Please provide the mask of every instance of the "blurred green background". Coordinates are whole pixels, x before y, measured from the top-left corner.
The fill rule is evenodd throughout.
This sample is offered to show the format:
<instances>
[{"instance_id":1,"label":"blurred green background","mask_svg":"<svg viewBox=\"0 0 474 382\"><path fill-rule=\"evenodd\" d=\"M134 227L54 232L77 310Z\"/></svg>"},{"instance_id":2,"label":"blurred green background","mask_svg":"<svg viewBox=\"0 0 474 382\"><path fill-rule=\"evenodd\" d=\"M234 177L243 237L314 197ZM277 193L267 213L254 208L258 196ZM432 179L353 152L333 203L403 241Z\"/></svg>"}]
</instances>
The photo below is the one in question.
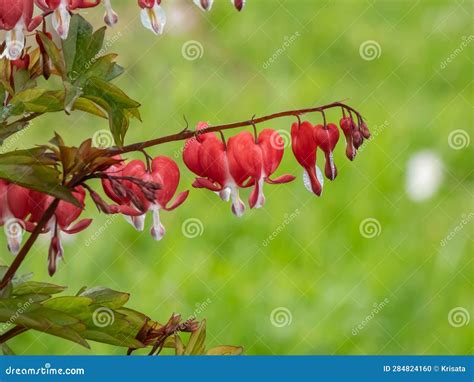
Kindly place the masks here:
<instances>
[{"instance_id":1,"label":"blurred green background","mask_svg":"<svg viewBox=\"0 0 474 382\"><path fill-rule=\"evenodd\" d=\"M240 221L231 214L230 206L208 191L193 189L187 202L174 212L162 214L167 233L162 242L154 242L147 231L139 234L120 217L99 216L91 203L83 215L95 217L91 228L65 242L65 258L52 282L68 285L71 294L83 286L101 285L132 293L129 305L164 323L173 311L208 319L208 345L237 344L245 347L246 354L471 354L473 337L473 298L472 231L474 219L460 223L473 212L472 142L473 110L473 1L376 1L250 0L242 13L235 12L228 1L216 1L211 13L203 13L189 1L163 1L168 20L163 37L156 37L141 26L135 2L114 1L121 23L107 33L112 42L108 51L117 53L126 73L115 82L141 103L143 123L133 122L126 141L130 143L176 132L184 127L183 114L193 125L202 120L215 124L237 121L282 110L319 105L345 99L365 116L374 136L352 163L345 158L342 140L335 153L339 174L335 182L327 182L321 199L307 192L301 181L302 171L288 150L277 174L292 173L298 176L293 184L265 187L267 202L263 209L248 211ZM77 144L108 125L102 120L77 113L70 117L60 114L39 119L19 139L14 137L6 143L12 149L45 142L57 130L69 144ZM407 162L414 153L428 149L436 153L444 164L442 185L432 197L416 203L406 193ZM123 354L124 349L93 343L91 352L72 343L37 333L27 333L10 342L17 354ZM45 237L22 266L23 273L34 271L36 280L48 280L46 262L48 242ZM177 159L182 171L180 190L189 189L193 178L180 159L180 144L171 143L150 150L151 155L165 154ZM190 239L183 234L183 224L192 217L202 224L201 235ZM97 26L102 25L102 9L90 9L85 16ZM287 130L294 119L283 119L260 126ZM462 128L463 147L450 146L450 133ZM363 235L365 219L376 219L376 236ZM184 51L189 41L196 41L197 59ZM338 122L341 112L333 110L327 117ZM3 249L1 260L9 264L12 256ZM461 326L451 321L457 312L462 316ZM461 223L453 238L441 243ZM320 121L319 114L307 117L314 122Z\"/></svg>"}]
</instances>

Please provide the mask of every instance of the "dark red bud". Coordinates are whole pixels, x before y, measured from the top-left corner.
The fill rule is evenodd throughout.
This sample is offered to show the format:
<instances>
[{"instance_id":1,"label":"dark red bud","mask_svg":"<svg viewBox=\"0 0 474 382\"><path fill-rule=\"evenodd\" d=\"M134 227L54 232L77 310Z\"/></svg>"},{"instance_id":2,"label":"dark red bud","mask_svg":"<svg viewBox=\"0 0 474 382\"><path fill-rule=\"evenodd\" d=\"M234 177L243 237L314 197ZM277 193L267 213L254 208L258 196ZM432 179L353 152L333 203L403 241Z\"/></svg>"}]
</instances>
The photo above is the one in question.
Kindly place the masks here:
<instances>
[{"instance_id":1,"label":"dark red bud","mask_svg":"<svg viewBox=\"0 0 474 382\"><path fill-rule=\"evenodd\" d=\"M364 138L369 139L371 135L369 130L365 122L363 122L360 127L360 130Z\"/></svg>"},{"instance_id":2,"label":"dark red bud","mask_svg":"<svg viewBox=\"0 0 474 382\"><path fill-rule=\"evenodd\" d=\"M353 144L356 149L357 149L362 145L363 141L363 137L360 131L358 130L354 130L352 133Z\"/></svg>"}]
</instances>

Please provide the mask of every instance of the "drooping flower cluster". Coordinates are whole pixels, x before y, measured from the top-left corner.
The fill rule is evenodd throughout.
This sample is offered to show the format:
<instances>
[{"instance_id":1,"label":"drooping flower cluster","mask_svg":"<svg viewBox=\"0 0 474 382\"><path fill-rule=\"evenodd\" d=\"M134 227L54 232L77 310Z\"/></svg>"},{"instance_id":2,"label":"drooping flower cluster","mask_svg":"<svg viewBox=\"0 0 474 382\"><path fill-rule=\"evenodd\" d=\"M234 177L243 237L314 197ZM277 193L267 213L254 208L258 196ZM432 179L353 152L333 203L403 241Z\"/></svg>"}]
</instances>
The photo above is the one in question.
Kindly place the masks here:
<instances>
[{"instance_id":1,"label":"drooping flower cluster","mask_svg":"<svg viewBox=\"0 0 474 382\"><path fill-rule=\"evenodd\" d=\"M109 204L83 180L71 190L78 205L61 200L51 218L46 222L42 220L54 197L0 180L0 225L4 225L9 250L15 254L19 252L24 231L44 233L50 233L51 239L48 259L50 275L56 271L57 261L64 256L61 241L61 233L74 234L90 226L91 219L78 220L85 207L86 189L99 210L108 214L121 214L139 231L144 231L146 215L150 212L152 216L151 235L156 240L161 240L165 234L165 228L161 220L161 211L173 211L187 200L189 191L180 192L174 199L180 180L179 166L167 156L150 157L144 152L147 161L136 160L126 161L119 156L107 157L107 165L92 174L101 179L104 192L114 203ZM248 204L253 210L265 205L264 184L281 184L293 181L295 176L287 174L274 177L283 159L285 148L284 140L278 131L266 127L258 133L254 121L245 121L237 126L254 125L254 134L244 130L226 140L220 126L212 127L203 122L198 124L194 133L184 130L186 140L183 150L183 162L196 176L192 187L208 189L225 201L231 200L233 213L240 218L243 214L246 206L239 196L240 190L250 188ZM291 147L296 160L304 169L303 178L305 187L317 196L321 195L323 188L323 176L333 181L337 175L334 152L340 137L339 128L333 123L313 124L308 121L301 122L299 118L291 127ZM348 107L348 117L343 107L343 116L339 124L346 140L346 155L352 161L355 157L357 150L370 133L358 112L356 124ZM325 156L324 175L317 165L318 150ZM237 127L233 124L226 127Z\"/></svg>"},{"instance_id":2,"label":"drooping flower cluster","mask_svg":"<svg viewBox=\"0 0 474 382\"><path fill-rule=\"evenodd\" d=\"M322 172L317 165L317 149L319 148L323 153L325 157L324 175L330 180L334 180L337 175L337 168L334 159L334 150L340 138L340 134L337 126L333 123L312 125L309 121L300 122L299 120L291 126L292 150L298 163L304 168L303 181L306 188L311 192L318 196L322 194L324 180ZM365 123L361 121L360 126L354 122L351 116L344 116L340 121L340 127L344 134L346 141L346 155L350 160L354 159L358 148L362 145L364 138L369 139L370 133Z\"/></svg>"},{"instance_id":3,"label":"drooping flower cluster","mask_svg":"<svg viewBox=\"0 0 474 382\"><path fill-rule=\"evenodd\" d=\"M194 188L205 188L215 192L224 200L232 199L232 212L237 216L242 216L245 207L239 196L239 189L253 187L249 197L249 207L254 208L262 207L265 201L263 190L264 183L275 184L291 182L295 177L291 175L283 175L275 179L270 178L280 165L284 151L283 139L276 130L268 129L262 130L259 135L254 137L251 133L244 131L223 142L214 132L205 132L210 127L205 123L198 123L195 136L186 142L183 153L183 160L187 167L198 176L193 183ZM306 188L317 196L322 194L324 180L323 173L317 165L317 151L321 150L325 158L324 174L330 181L337 177L337 169L334 159L334 151L340 137L339 128L333 123L312 125L308 120L301 123L299 119L291 127L291 147L296 160L304 168L303 181ZM355 123L351 116L344 116L339 123L346 139L346 155L352 161L363 140L370 137L370 133L365 123L359 119L359 124Z\"/></svg>"},{"instance_id":4,"label":"drooping flower cluster","mask_svg":"<svg viewBox=\"0 0 474 382\"><path fill-rule=\"evenodd\" d=\"M232 199L232 212L239 217L244 213L245 206L239 196L239 189L253 187L249 200L250 208L261 208L266 200L263 193L263 186L264 182L272 184L285 183L292 181L294 177L290 175L283 175L273 180L269 177L276 171L282 159L284 149L282 143L282 139L276 131L269 129L264 129L256 138L250 132L242 132L231 138L226 143L219 139L215 133L206 133L200 134L199 131L208 127L206 123L198 123L196 137L189 140L184 144L183 159L187 167L198 176L192 185L196 188L205 188L217 193L225 201Z\"/></svg>"},{"instance_id":5,"label":"drooping flower cluster","mask_svg":"<svg viewBox=\"0 0 474 382\"><path fill-rule=\"evenodd\" d=\"M175 194L179 183L180 172L176 163L166 156L160 156L153 159L149 165L135 159L126 163L117 158L117 164L111 166L105 172L102 182L105 193L117 204L109 205L104 202L96 192L90 189L92 199L101 210L110 214L121 213L139 232L144 229L145 217L147 212L151 212L153 221L151 234L155 240L161 240L165 233L165 228L161 222L160 215L161 210L170 211L175 209L185 201L188 195L189 191L181 192L170 205L171 200ZM0 223L4 228L7 238L9 250L16 255L20 249L23 235L25 231L32 232L40 221L48 208L55 199L51 196L0 180ZM82 231L90 225L92 219L84 219L76 222L85 207L86 190L81 185L73 189L73 195L78 202L80 207L65 201L60 201L53 216L46 224L41 233L51 233L51 240L48 259L48 268L51 275L55 273L58 260L63 257L63 247L61 243L61 233L74 234Z\"/></svg>"},{"instance_id":6,"label":"drooping flower cluster","mask_svg":"<svg viewBox=\"0 0 474 382\"><path fill-rule=\"evenodd\" d=\"M180 176L179 168L175 162L166 156L159 156L146 164L139 160L133 160L127 163L123 162L111 167L106 171L107 177L102 180L104 190L108 197L118 204L114 206L104 206L103 211L110 213L123 213L127 221L139 231L144 231L146 212L152 212L153 223L150 231L153 238L158 241L162 239L165 233L165 228L161 222L160 215L160 210L172 211L181 205L187 198L189 191L181 192L169 206L169 204L176 192L179 184ZM156 188L146 187L154 184Z\"/></svg>"},{"instance_id":7,"label":"drooping flower cluster","mask_svg":"<svg viewBox=\"0 0 474 382\"><path fill-rule=\"evenodd\" d=\"M105 9L104 22L111 27L118 23L118 16L112 7L111 0L1 0L0 5L0 31L6 31L5 48L1 55L11 60L19 59L22 55L25 45L25 38L26 32L31 32L37 28L46 16L51 15L53 27L58 35L64 40L68 37L72 13L82 9L95 7L103 3ZM166 16L162 4L162 0L138 0L138 5L141 11L140 16L143 25L157 35L162 34L166 23ZM205 11L210 11L214 0L193 0L198 7ZM238 11L242 10L246 0L231 0ZM41 13L35 17L35 5Z\"/></svg>"},{"instance_id":8,"label":"drooping flower cluster","mask_svg":"<svg viewBox=\"0 0 474 382\"><path fill-rule=\"evenodd\" d=\"M16 255L19 252L24 231L32 232L40 221L48 208L55 199L51 196L0 180L0 224L4 226L5 233L7 237L8 247L11 252ZM63 249L61 241L61 233L74 234L80 232L88 227L93 219L84 219L76 222L84 208L84 200L86 195L84 188L79 186L73 190L73 195L79 203L80 207L74 205L65 201L60 201L53 215L46 224L41 233L51 233L51 239L48 260L48 270L51 275L55 273L57 262L63 255Z\"/></svg>"}]
</instances>

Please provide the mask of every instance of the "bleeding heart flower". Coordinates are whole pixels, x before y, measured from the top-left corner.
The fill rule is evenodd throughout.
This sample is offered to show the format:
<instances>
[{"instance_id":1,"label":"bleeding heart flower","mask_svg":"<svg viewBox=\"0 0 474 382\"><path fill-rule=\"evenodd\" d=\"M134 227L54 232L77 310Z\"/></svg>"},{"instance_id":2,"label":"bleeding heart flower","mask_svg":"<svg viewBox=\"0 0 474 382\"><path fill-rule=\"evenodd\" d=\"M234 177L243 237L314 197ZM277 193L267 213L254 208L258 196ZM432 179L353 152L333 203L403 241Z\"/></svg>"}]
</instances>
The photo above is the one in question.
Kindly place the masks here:
<instances>
[{"instance_id":1,"label":"bleeding heart flower","mask_svg":"<svg viewBox=\"0 0 474 382\"><path fill-rule=\"evenodd\" d=\"M42 16L37 16L33 18L34 5L33 0L2 0L0 3L0 30L6 30L6 35L5 40L6 44L5 48L0 57L5 57L10 60L15 60L21 57L25 44L25 31L32 31L42 22Z\"/></svg>"},{"instance_id":2,"label":"bleeding heart flower","mask_svg":"<svg viewBox=\"0 0 474 382\"><path fill-rule=\"evenodd\" d=\"M348 117L343 117L340 121L340 127L345 137L346 143L346 154L347 158L351 160L351 161L354 160L357 151L356 150L353 143L352 131L353 127L353 122L352 118Z\"/></svg>"},{"instance_id":3,"label":"bleeding heart flower","mask_svg":"<svg viewBox=\"0 0 474 382\"><path fill-rule=\"evenodd\" d=\"M189 191L185 191L179 194L171 205L168 204L176 193L180 178L180 172L176 163L168 157L160 156L153 159L151 165L150 171L143 162L138 160L134 160L128 163L123 170L123 176L139 179L145 182L156 183L162 187L151 195L146 191L135 183L128 180L123 181L123 185L133 191L140 201L142 211L152 211L153 219L153 225L151 229L151 234L155 240L161 240L165 233L165 229L160 220L160 210L172 211L181 205L187 198ZM143 213L137 216L131 216L129 220L134 225L137 230L143 231L146 213Z\"/></svg>"},{"instance_id":4,"label":"bleeding heart flower","mask_svg":"<svg viewBox=\"0 0 474 382\"><path fill-rule=\"evenodd\" d=\"M335 124L330 123L325 126L319 125L315 126L314 134L314 138L318 145L325 154L325 174L328 179L333 180L337 177L337 169L334 162L333 153L335 147L339 139L339 130Z\"/></svg>"},{"instance_id":5,"label":"bleeding heart flower","mask_svg":"<svg viewBox=\"0 0 474 382\"><path fill-rule=\"evenodd\" d=\"M241 217L245 210L245 206L239 196L239 183L233 176L229 168L228 151L222 141L217 137L215 133L204 133L190 139L185 142L183 153L183 158L184 162L189 169L198 176L193 183L193 187L198 188L205 188L217 193L222 199L226 201L230 198L232 201L232 211L236 216ZM209 127L205 122L198 123L197 130L201 130ZM234 169L233 173L237 173Z\"/></svg>"},{"instance_id":6,"label":"bleeding heart flower","mask_svg":"<svg viewBox=\"0 0 474 382\"><path fill-rule=\"evenodd\" d=\"M193 0L195 5L197 5L201 10L206 11L210 11L212 7L214 0Z\"/></svg>"},{"instance_id":7,"label":"bleeding heart flower","mask_svg":"<svg viewBox=\"0 0 474 382\"><path fill-rule=\"evenodd\" d=\"M68 37L71 18L70 12L76 9L94 7L100 4L100 0L34 0L35 4L41 9L46 12L53 12L52 23L53 27L63 41Z\"/></svg>"},{"instance_id":8,"label":"bleeding heart flower","mask_svg":"<svg viewBox=\"0 0 474 382\"><path fill-rule=\"evenodd\" d=\"M55 273L59 259L63 258L64 252L61 241L61 233L74 234L81 232L91 224L92 219L83 219L74 224L84 210L84 201L86 193L83 187L79 186L74 189L73 195L80 204L80 208L68 202L61 200L52 218L49 220L43 233L51 232L51 240L48 258L48 271L51 276ZM53 201L54 197L35 191L30 191L29 207L31 214L26 228L30 231L34 229L34 225L39 222L46 211Z\"/></svg>"},{"instance_id":9,"label":"bleeding heart flower","mask_svg":"<svg viewBox=\"0 0 474 382\"><path fill-rule=\"evenodd\" d=\"M23 235L26 225L25 220L30 213L29 206L29 190L20 186L0 180L0 225L4 226L4 230L7 237L8 247L11 252L15 255L19 252Z\"/></svg>"},{"instance_id":10,"label":"bleeding heart flower","mask_svg":"<svg viewBox=\"0 0 474 382\"><path fill-rule=\"evenodd\" d=\"M119 155L112 158L119 161L103 172L109 177L102 179L103 188L107 196L118 204L114 205L106 204L95 192L91 192L91 196L96 203L100 210L108 214L123 214L127 221L131 222L130 217L142 215L144 211L138 208L134 203L135 202L142 207L141 202L137 202L138 198L134 197L133 193L124 186L124 181L121 179L124 175L124 170L126 166Z\"/></svg>"},{"instance_id":11,"label":"bleeding heart flower","mask_svg":"<svg viewBox=\"0 0 474 382\"><path fill-rule=\"evenodd\" d=\"M142 8L141 13L141 21L145 28L149 29L157 35L161 35L163 33L164 27L167 21L165 13L161 6L161 0L138 0L138 5Z\"/></svg>"},{"instance_id":12,"label":"bleeding heart flower","mask_svg":"<svg viewBox=\"0 0 474 382\"><path fill-rule=\"evenodd\" d=\"M303 181L306 188L318 196L320 196L322 192L324 182L321 170L316 165L318 143L315 139L315 128L309 121L305 121L300 124L296 122L291 126L292 149L296 159L304 169Z\"/></svg>"},{"instance_id":13,"label":"bleeding heart flower","mask_svg":"<svg viewBox=\"0 0 474 382\"><path fill-rule=\"evenodd\" d=\"M273 180L270 177L276 170L280 164L283 156L284 150L281 137L277 132L271 129L265 129L260 132L256 142L252 134L248 132L242 132L229 139L228 144L228 155L230 172L240 187L247 187L250 182L254 187L249 198L249 204L251 208L259 208L263 206L265 202L265 198L263 192L263 186L264 182L271 184L287 183L294 180L293 175L285 175Z\"/></svg>"}]
</instances>

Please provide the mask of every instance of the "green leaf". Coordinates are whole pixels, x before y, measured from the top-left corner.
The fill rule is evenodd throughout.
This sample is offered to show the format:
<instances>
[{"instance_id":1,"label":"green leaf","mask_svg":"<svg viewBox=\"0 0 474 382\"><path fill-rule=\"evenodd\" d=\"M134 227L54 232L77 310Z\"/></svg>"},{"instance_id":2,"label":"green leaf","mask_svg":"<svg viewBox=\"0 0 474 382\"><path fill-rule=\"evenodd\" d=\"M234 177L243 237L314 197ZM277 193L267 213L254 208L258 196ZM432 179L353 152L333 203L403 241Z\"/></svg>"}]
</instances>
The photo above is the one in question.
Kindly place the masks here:
<instances>
[{"instance_id":1,"label":"green leaf","mask_svg":"<svg viewBox=\"0 0 474 382\"><path fill-rule=\"evenodd\" d=\"M80 207L80 203L76 199L68 188L61 184L60 173L57 169L49 165L41 163L40 158L36 155L40 149L36 150L19 150L0 155L0 178L22 186L31 189L48 194L52 196L69 202Z\"/></svg>"},{"instance_id":2,"label":"green leaf","mask_svg":"<svg viewBox=\"0 0 474 382\"><path fill-rule=\"evenodd\" d=\"M138 108L140 104L130 98L122 91L117 87L97 77L92 77L85 83L83 97L87 98L108 112L109 123L109 127L116 143L119 147L123 145L125 136L129 126L129 119L134 116L139 116Z\"/></svg>"},{"instance_id":3,"label":"green leaf","mask_svg":"<svg viewBox=\"0 0 474 382\"><path fill-rule=\"evenodd\" d=\"M204 353L204 346L206 335L206 322L204 319L197 330L191 334L188 344L185 350L185 355L196 355Z\"/></svg>"},{"instance_id":4,"label":"green leaf","mask_svg":"<svg viewBox=\"0 0 474 382\"><path fill-rule=\"evenodd\" d=\"M3 124L3 127L0 127L0 145L3 145L4 141L12 135L26 128L29 124L28 122L22 121L18 121L7 124Z\"/></svg>"},{"instance_id":5,"label":"green leaf","mask_svg":"<svg viewBox=\"0 0 474 382\"><path fill-rule=\"evenodd\" d=\"M124 70L123 68L114 62L117 57L117 54L108 54L94 59L93 63L83 75L82 77L84 80L90 78L97 77L109 82L122 74Z\"/></svg>"},{"instance_id":6,"label":"green leaf","mask_svg":"<svg viewBox=\"0 0 474 382\"><path fill-rule=\"evenodd\" d=\"M116 86L100 78L96 77L91 77L87 82L84 89L84 94L101 99L102 99L108 103L115 105L124 109L138 108L140 104L129 97L120 89Z\"/></svg>"},{"instance_id":7,"label":"green leaf","mask_svg":"<svg viewBox=\"0 0 474 382\"><path fill-rule=\"evenodd\" d=\"M103 110L96 106L96 104L90 100L83 97L79 97L74 103L73 110L78 110L103 118L107 118L107 115Z\"/></svg>"},{"instance_id":8,"label":"green leaf","mask_svg":"<svg viewBox=\"0 0 474 382\"><path fill-rule=\"evenodd\" d=\"M91 65L95 57L99 52L103 45L106 27L101 28L94 33L92 25L79 15L73 15L71 19L68 37L67 39L63 41L63 50L66 63L66 68L69 79L74 80L78 79Z\"/></svg>"},{"instance_id":9,"label":"green leaf","mask_svg":"<svg viewBox=\"0 0 474 382\"><path fill-rule=\"evenodd\" d=\"M66 71L64 59L59 48L55 44L53 41L48 38L48 36L38 30L38 34L43 44L44 48L52 63L56 70L59 72L63 79L65 78Z\"/></svg>"},{"instance_id":10,"label":"green leaf","mask_svg":"<svg viewBox=\"0 0 474 382\"><path fill-rule=\"evenodd\" d=\"M39 282L29 281L13 287L13 294L17 296L26 295L35 293L38 294L45 294L50 295L60 293L64 291L67 287L55 285L54 284Z\"/></svg>"},{"instance_id":11,"label":"green leaf","mask_svg":"<svg viewBox=\"0 0 474 382\"><path fill-rule=\"evenodd\" d=\"M53 309L62 311L82 319L90 317L89 308L93 301L91 298L74 296L65 296L63 297L57 297L49 300L44 303L43 306Z\"/></svg>"},{"instance_id":12,"label":"green leaf","mask_svg":"<svg viewBox=\"0 0 474 382\"><path fill-rule=\"evenodd\" d=\"M94 304L107 307L113 309L122 307L129 299L130 295L128 293L118 292L108 288L102 287L97 287L93 288L87 289L80 294L80 296L91 298Z\"/></svg>"},{"instance_id":13,"label":"green leaf","mask_svg":"<svg viewBox=\"0 0 474 382\"><path fill-rule=\"evenodd\" d=\"M65 91L64 104L64 109L67 114L70 114L77 100L82 94L82 90L81 88L69 83L70 82L64 82Z\"/></svg>"},{"instance_id":14,"label":"green leaf","mask_svg":"<svg viewBox=\"0 0 474 382\"><path fill-rule=\"evenodd\" d=\"M44 89L34 88L36 89L27 89L16 94L12 99L10 103L10 115L14 116L23 114L27 112L42 113L51 112L55 112L63 110L63 106L65 94L65 90L55 91L48 91Z\"/></svg>"}]
</instances>

